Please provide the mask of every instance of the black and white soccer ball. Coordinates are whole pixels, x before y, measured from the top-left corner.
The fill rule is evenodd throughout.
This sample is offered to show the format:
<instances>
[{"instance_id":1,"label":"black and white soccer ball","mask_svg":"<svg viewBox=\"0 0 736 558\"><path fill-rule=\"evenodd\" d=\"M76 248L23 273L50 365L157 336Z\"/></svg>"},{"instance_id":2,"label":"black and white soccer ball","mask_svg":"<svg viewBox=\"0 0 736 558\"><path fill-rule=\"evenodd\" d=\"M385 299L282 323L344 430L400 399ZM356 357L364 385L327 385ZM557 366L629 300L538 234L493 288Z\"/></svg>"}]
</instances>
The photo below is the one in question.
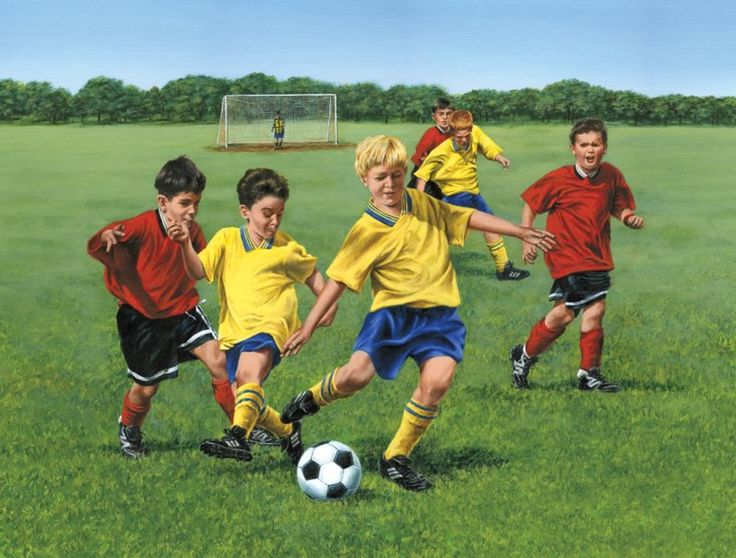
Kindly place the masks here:
<instances>
[{"instance_id":1,"label":"black and white soccer ball","mask_svg":"<svg viewBox=\"0 0 736 558\"><path fill-rule=\"evenodd\" d=\"M306 449L302 455L297 465L297 480L300 487L310 498L317 500L327 500L344 498L355 493L359 486L362 475L362 469L360 461L356 453L349 446L337 441L324 441Z\"/></svg>"}]
</instances>

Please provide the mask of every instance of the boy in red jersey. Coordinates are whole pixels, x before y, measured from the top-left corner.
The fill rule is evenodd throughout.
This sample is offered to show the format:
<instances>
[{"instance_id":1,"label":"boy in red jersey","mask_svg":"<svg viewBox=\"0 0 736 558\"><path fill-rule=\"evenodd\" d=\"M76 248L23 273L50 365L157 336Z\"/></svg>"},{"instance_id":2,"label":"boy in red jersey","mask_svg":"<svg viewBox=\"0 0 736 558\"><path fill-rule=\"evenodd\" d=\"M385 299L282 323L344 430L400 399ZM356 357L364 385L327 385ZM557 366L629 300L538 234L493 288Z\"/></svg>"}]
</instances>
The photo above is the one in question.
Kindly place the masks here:
<instances>
[{"instance_id":1,"label":"boy in red jersey","mask_svg":"<svg viewBox=\"0 0 736 558\"><path fill-rule=\"evenodd\" d=\"M548 212L546 228L557 237L558 247L544 254L545 262L554 281L549 296L554 305L544 318L534 325L524 345L516 345L511 351L513 383L518 388L528 388L528 373L538 358L565 330L578 314L582 312L580 335L581 360L577 377L580 390L619 391L619 386L606 380L600 372L604 335L601 323L605 312L605 299L611 283L609 273L614 268L610 248L610 215L620 220L629 228L642 229L645 220L634 213L635 205L633 195L621 172L611 164L601 162L607 148L607 128L601 120L589 118L574 123L570 133L571 150L576 164L552 171L530 186L522 195L525 202L521 222L523 226L531 227L537 214ZM522 248L524 262L532 264L537 256L536 247L524 242Z\"/></svg>"},{"instance_id":2,"label":"boy in red jersey","mask_svg":"<svg viewBox=\"0 0 736 558\"><path fill-rule=\"evenodd\" d=\"M431 116L436 125L426 130L417 144L414 155L410 158L414 165L410 180L406 187L412 188L416 188L417 177L413 175L421 166L424 160L431 151L440 144L452 136L452 132L449 121L450 116L453 112L453 108L450 101L445 98L438 98L433 103ZM443 195L438 185L432 181L427 181L424 192L438 199L442 199Z\"/></svg>"},{"instance_id":3,"label":"boy in red jersey","mask_svg":"<svg viewBox=\"0 0 736 558\"><path fill-rule=\"evenodd\" d=\"M156 177L157 209L147 211L135 217L110 224L94 234L88 243L88 253L105 266L104 280L106 289L118 299L117 324L123 353L133 385L124 397L122 413L119 419L119 434L122 455L136 459L146 453L141 428L161 381L178 376L178 363L199 358L210 372L215 399L228 417L232 420L234 396L226 371L225 356L218 348L217 336L198 304L199 298L194 281L188 278L182 263L178 245L167 236L167 228L177 220L186 224L197 248L201 250L206 244L201 228L195 221L206 179L190 159L183 156L166 163Z\"/></svg>"}]
</instances>

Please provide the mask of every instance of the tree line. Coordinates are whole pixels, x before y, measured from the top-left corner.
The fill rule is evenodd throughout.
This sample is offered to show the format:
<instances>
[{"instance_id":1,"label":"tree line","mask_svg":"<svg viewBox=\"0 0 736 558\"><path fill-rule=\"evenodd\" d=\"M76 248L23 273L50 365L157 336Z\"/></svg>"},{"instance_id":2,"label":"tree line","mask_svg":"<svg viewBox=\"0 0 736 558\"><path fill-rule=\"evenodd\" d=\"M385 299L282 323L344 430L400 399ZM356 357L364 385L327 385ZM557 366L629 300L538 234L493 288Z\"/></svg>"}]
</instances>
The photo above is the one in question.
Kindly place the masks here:
<instances>
[{"instance_id":1,"label":"tree line","mask_svg":"<svg viewBox=\"0 0 736 558\"><path fill-rule=\"evenodd\" d=\"M46 82L21 82L10 79L0 79L0 122L56 123L77 121L101 124L141 122L212 122L219 118L221 99L225 94L335 93L338 97L338 117L343 120L363 121L367 120L419 122L427 121L433 99L450 96L456 106L470 110L479 121L519 121L570 122L581 117L593 115L607 120L637 125L703 124L708 125L736 125L736 97L696 96L673 94L651 97L631 91L615 91L574 79L558 81L541 89L527 88L508 91L477 89L451 97L445 89L435 85L396 85L386 89L369 82L338 85L305 77L293 77L283 80L258 72L233 80L199 75L185 77L145 90L110 77L100 76L92 78L75 94Z\"/></svg>"}]
</instances>

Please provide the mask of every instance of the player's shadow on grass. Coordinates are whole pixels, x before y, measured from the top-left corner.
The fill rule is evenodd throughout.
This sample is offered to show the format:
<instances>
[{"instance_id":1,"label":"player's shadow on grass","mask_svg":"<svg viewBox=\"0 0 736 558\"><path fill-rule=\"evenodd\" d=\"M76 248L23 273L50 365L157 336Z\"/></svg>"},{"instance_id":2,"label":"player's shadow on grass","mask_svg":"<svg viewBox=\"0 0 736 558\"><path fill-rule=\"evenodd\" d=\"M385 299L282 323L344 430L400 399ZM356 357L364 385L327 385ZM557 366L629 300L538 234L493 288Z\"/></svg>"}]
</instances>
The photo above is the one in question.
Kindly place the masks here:
<instances>
[{"instance_id":1,"label":"player's shadow on grass","mask_svg":"<svg viewBox=\"0 0 736 558\"><path fill-rule=\"evenodd\" d=\"M480 253L465 250L467 251L453 253L451 257L453 265L458 275L463 276L470 276L489 277L494 275L493 263L488 256Z\"/></svg>"}]
</instances>

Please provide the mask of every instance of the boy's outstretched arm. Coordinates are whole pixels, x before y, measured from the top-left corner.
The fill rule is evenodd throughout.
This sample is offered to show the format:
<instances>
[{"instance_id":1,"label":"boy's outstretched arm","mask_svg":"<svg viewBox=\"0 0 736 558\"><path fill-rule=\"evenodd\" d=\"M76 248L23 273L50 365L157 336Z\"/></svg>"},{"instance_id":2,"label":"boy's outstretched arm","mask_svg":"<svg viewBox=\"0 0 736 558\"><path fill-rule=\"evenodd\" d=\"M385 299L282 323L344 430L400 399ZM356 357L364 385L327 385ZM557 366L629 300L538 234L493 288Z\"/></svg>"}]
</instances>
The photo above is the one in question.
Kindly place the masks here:
<instances>
[{"instance_id":1,"label":"boy's outstretched arm","mask_svg":"<svg viewBox=\"0 0 736 558\"><path fill-rule=\"evenodd\" d=\"M522 258L525 264L533 264L537 257L538 253L535 246L526 242L522 242ZM522 210L521 221L521 226L532 228L537 214L533 212L529 205L525 203Z\"/></svg>"},{"instance_id":2,"label":"boy's outstretched arm","mask_svg":"<svg viewBox=\"0 0 736 558\"><path fill-rule=\"evenodd\" d=\"M529 244L544 251L548 251L556 246L554 235L544 230L536 229L530 227L520 226L493 215L476 210L472 213L468 222L468 227L472 229L487 232L516 237L524 242Z\"/></svg>"},{"instance_id":3,"label":"boy's outstretched arm","mask_svg":"<svg viewBox=\"0 0 736 558\"><path fill-rule=\"evenodd\" d=\"M169 225L168 232L169 237L180 245L184 267L187 274L192 280L199 280L205 278L205 273L204 268L192 244L188 227L179 221Z\"/></svg>"},{"instance_id":4,"label":"boy's outstretched arm","mask_svg":"<svg viewBox=\"0 0 736 558\"><path fill-rule=\"evenodd\" d=\"M639 229L643 228L645 224L644 219L640 216L636 215L633 210L626 208L613 216L622 221L625 226L634 229Z\"/></svg>"},{"instance_id":5,"label":"boy's outstretched arm","mask_svg":"<svg viewBox=\"0 0 736 558\"><path fill-rule=\"evenodd\" d=\"M309 340L317 326L321 322L332 306L334 306L347 286L342 283L329 279L320 293L311 310L301 327L292 334L283 345L282 354L285 357L296 355Z\"/></svg>"},{"instance_id":6,"label":"boy's outstretched arm","mask_svg":"<svg viewBox=\"0 0 736 558\"><path fill-rule=\"evenodd\" d=\"M317 298L321 293L326 285L323 277L319 270L315 268L315 269L311 276L306 280L306 284L315 295ZM331 325L337 312L338 306L335 302L327 311L317 325L317 327L327 327Z\"/></svg>"}]
</instances>

